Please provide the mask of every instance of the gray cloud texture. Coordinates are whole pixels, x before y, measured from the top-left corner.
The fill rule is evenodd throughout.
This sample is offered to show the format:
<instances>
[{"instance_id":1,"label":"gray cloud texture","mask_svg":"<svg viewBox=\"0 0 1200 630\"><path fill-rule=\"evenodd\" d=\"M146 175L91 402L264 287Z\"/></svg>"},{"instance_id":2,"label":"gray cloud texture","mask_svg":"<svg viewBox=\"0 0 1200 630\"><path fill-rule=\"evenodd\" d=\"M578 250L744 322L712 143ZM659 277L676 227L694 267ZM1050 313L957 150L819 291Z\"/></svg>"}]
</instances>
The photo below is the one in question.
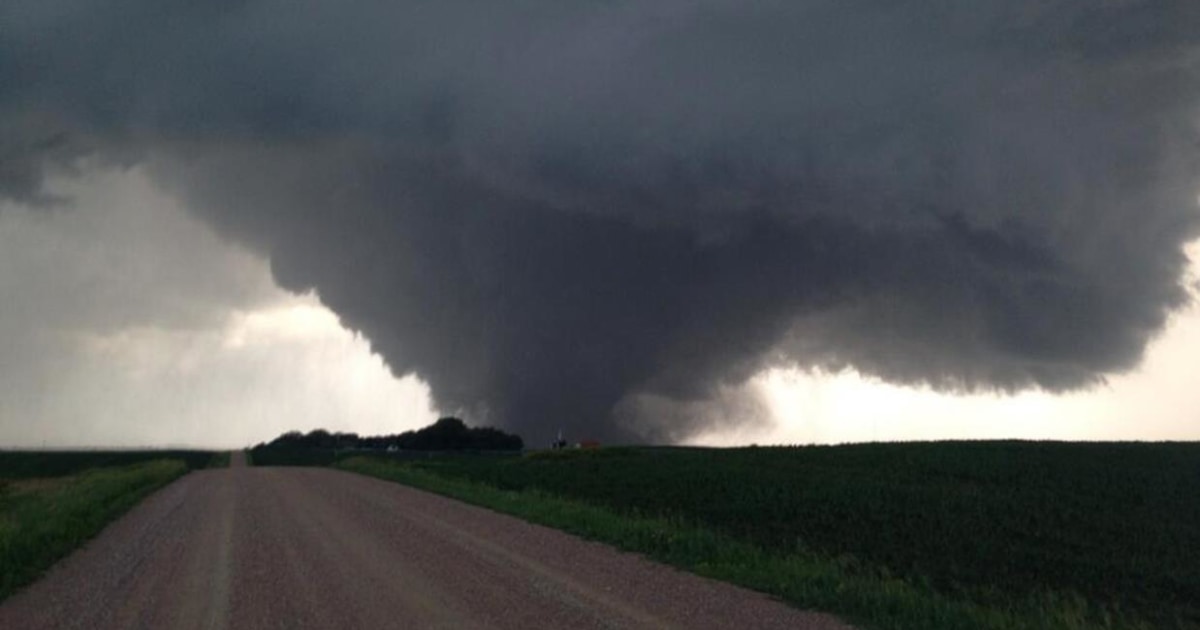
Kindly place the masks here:
<instances>
[{"instance_id":1,"label":"gray cloud texture","mask_svg":"<svg viewBox=\"0 0 1200 630\"><path fill-rule=\"evenodd\" d=\"M11 197L36 202L44 174L87 154L121 163L141 163L216 229L269 255L276 279L291 290L313 288L349 325L364 332L397 373L417 372L429 382L440 405L520 429L542 431L561 425L607 438L687 434L706 414L663 412L672 401L687 411L770 365L855 369L892 381L955 389L1077 388L1134 366L1170 311L1184 303L1182 244L1197 236L1200 163L1200 5L1190 0L913 2L669 0L659 2L297 1L9 0L0 10L0 188ZM725 402L715 409L753 409Z\"/></svg>"}]
</instances>

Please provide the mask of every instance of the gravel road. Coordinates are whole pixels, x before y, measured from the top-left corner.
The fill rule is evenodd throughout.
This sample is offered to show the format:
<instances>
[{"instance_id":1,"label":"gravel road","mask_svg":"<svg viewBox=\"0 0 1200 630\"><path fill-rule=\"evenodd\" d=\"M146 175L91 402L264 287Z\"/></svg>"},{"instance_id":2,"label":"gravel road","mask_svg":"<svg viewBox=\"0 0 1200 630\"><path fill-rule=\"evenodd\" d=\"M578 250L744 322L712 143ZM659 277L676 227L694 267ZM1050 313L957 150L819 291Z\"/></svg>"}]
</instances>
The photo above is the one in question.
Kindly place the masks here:
<instances>
[{"instance_id":1,"label":"gravel road","mask_svg":"<svg viewBox=\"0 0 1200 630\"><path fill-rule=\"evenodd\" d=\"M230 469L194 472L153 495L38 582L0 604L0 629L13 630L28 628L264 629L397 628L687 628L775 628L829 630L849 628L830 616L799 611L752 592L694 576L552 530L396 484L335 470L292 468L246 468L238 458Z\"/></svg>"}]
</instances>

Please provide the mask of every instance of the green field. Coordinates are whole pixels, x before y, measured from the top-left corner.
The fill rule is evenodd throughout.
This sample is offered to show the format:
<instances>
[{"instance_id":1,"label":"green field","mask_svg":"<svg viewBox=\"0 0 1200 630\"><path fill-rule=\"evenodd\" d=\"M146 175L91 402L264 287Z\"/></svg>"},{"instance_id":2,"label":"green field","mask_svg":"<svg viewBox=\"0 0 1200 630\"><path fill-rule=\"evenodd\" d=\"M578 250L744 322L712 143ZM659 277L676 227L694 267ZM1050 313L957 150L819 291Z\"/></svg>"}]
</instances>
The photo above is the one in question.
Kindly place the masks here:
<instances>
[{"instance_id":1,"label":"green field","mask_svg":"<svg viewBox=\"0 0 1200 630\"><path fill-rule=\"evenodd\" d=\"M352 460L341 466L379 475L436 486L439 479L462 482L454 492L483 496L482 502L567 500L573 507L592 507L629 519L648 519L667 524L666 536L699 531L724 543L695 543L694 553L650 540L625 545L701 572L737 580L800 604L839 612L866 625L879 628L1020 627L1200 627L1200 444L1088 444L1009 442L948 442L784 448L704 449L658 448L547 452L509 459L452 458L400 464ZM721 551L732 544L759 561L759 555L808 566L828 584L801 587L787 582L809 578L771 576L771 572L800 570L779 565L758 572L737 570L738 557ZM586 533L604 539L603 530Z\"/></svg>"},{"instance_id":2,"label":"green field","mask_svg":"<svg viewBox=\"0 0 1200 630\"><path fill-rule=\"evenodd\" d=\"M93 450L75 451L0 451L0 481L39 478L59 477L76 473L92 468L121 466L161 459L181 460L189 469L217 467L227 464L229 453L194 450L146 450L124 451Z\"/></svg>"},{"instance_id":3,"label":"green field","mask_svg":"<svg viewBox=\"0 0 1200 630\"><path fill-rule=\"evenodd\" d=\"M45 569L99 532L107 524L137 504L142 498L192 469L222 464L222 455L203 451L151 451L119 452L81 451L77 452L0 452L0 601L37 578Z\"/></svg>"}]
</instances>

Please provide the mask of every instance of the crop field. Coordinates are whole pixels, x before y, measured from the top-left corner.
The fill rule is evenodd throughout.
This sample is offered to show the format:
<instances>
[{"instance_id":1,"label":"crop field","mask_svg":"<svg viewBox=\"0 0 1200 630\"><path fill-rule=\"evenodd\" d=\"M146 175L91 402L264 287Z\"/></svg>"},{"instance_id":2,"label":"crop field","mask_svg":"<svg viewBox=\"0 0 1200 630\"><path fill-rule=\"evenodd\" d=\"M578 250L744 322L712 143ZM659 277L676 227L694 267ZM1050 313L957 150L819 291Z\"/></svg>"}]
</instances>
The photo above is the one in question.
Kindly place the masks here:
<instances>
[{"instance_id":1,"label":"crop field","mask_svg":"<svg viewBox=\"0 0 1200 630\"><path fill-rule=\"evenodd\" d=\"M7 480L60 477L77 473L92 468L122 466L161 459L181 460L189 469L221 466L228 454L209 451L185 450L90 451L0 451L0 482Z\"/></svg>"},{"instance_id":2,"label":"crop field","mask_svg":"<svg viewBox=\"0 0 1200 630\"><path fill-rule=\"evenodd\" d=\"M940 599L1032 618L1051 611L1066 620L1046 627L1200 627L1200 444L1100 444L1008 442L945 442L781 448L703 449L679 448L625 448L537 453L510 459L451 458L404 464L406 469L519 494L570 499L630 517L661 518L682 528L698 527L768 554L816 558L834 565L845 575L873 579L883 586L897 582ZM886 612L851 608L842 612L876 627L905 627ZM702 569L708 561L699 556L680 563Z\"/></svg>"},{"instance_id":3,"label":"crop field","mask_svg":"<svg viewBox=\"0 0 1200 630\"><path fill-rule=\"evenodd\" d=\"M36 578L55 561L85 542L147 495L192 469L220 465L224 461L221 455L203 451L145 451L123 452L80 451L76 452L0 452L0 601Z\"/></svg>"}]
</instances>

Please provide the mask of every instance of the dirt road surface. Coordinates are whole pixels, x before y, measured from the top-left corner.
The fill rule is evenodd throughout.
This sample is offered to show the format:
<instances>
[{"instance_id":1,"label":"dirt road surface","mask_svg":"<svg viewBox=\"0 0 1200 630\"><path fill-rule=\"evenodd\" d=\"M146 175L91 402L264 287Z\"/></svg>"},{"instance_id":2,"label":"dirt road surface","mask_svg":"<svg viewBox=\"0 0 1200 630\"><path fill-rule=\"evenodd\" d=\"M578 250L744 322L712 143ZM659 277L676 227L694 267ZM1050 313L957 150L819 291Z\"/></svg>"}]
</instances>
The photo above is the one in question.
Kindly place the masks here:
<instances>
[{"instance_id":1,"label":"dirt road surface","mask_svg":"<svg viewBox=\"0 0 1200 630\"><path fill-rule=\"evenodd\" d=\"M537 628L786 628L794 630L836 630L849 628L830 616L795 610L759 594L698 577L516 519L381 480L328 469L246 468L238 457L230 469L194 472L156 493L30 587L0 604L0 629L228 629Z\"/></svg>"}]
</instances>

